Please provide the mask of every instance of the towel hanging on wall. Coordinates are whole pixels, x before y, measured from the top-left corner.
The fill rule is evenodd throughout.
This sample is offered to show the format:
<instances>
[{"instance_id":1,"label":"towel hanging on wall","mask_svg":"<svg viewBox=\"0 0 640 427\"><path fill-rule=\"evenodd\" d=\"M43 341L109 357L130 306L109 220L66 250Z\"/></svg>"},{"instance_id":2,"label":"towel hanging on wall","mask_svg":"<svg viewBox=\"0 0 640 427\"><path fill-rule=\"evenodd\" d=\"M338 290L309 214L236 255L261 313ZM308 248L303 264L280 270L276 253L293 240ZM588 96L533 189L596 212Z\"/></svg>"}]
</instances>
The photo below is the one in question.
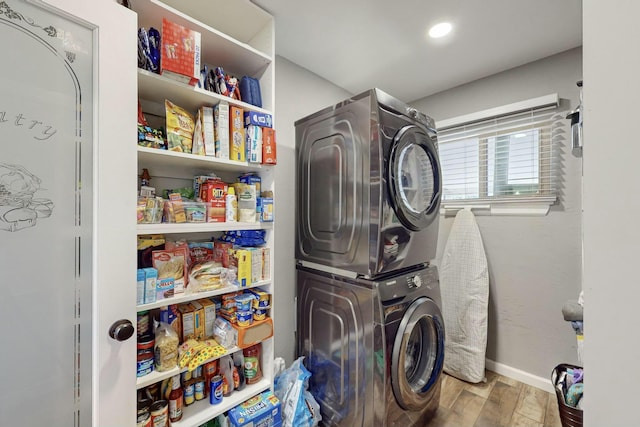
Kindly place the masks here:
<instances>
[{"instance_id":1,"label":"towel hanging on wall","mask_svg":"<svg viewBox=\"0 0 640 427\"><path fill-rule=\"evenodd\" d=\"M489 281L487 261L481 236L474 216L470 209L462 209L456 215L445 248L440 268L440 279L442 298L442 308L446 333L444 371L449 374L465 381L475 383L485 380L485 358L487 338L487 328Z\"/></svg>"}]
</instances>

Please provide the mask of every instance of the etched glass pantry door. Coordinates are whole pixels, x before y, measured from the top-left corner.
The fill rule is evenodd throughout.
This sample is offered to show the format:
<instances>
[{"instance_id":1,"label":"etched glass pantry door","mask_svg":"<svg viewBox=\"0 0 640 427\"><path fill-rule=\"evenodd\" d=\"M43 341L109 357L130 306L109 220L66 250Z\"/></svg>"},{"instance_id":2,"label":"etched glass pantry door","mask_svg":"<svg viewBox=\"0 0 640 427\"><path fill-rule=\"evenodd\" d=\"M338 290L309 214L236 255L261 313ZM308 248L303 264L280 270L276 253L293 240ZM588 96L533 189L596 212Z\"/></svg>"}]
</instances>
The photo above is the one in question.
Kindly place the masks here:
<instances>
[{"instance_id":1,"label":"etched glass pantry door","mask_svg":"<svg viewBox=\"0 0 640 427\"><path fill-rule=\"evenodd\" d=\"M116 18L122 7L112 0L92 0L94 11L79 7L69 0L27 1L22 0L0 0L0 126L0 324L4 328L0 357L0 423L9 426L46 426L57 427L107 425L108 418L99 417L99 404L105 386L113 395L119 386L116 380L126 360L116 358L109 364L112 380L101 383L103 335L108 331L99 331L102 306L118 304L113 300L99 301L100 290L110 278L101 272L101 218L96 212L107 200L105 191L98 185L109 171L108 156L100 161L101 145L107 143L105 114L98 85L117 80L115 76L103 78L104 61L108 50L102 50L99 31L110 32L99 20ZM123 243L105 241L111 251L126 247ZM101 9L106 16L99 18L93 16ZM126 107L125 114L136 110ZM114 317L129 315L117 313Z\"/></svg>"}]
</instances>

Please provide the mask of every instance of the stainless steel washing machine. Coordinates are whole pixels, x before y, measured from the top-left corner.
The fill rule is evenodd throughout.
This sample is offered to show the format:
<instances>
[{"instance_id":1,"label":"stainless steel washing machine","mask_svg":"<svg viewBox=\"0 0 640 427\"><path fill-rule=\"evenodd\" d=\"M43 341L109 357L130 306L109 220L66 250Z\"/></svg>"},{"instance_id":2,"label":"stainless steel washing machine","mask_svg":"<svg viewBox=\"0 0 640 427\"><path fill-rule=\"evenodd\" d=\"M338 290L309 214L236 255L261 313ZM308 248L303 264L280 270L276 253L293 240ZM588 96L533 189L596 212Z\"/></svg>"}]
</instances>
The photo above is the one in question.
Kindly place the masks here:
<instances>
[{"instance_id":1,"label":"stainless steel washing machine","mask_svg":"<svg viewBox=\"0 0 640 427\"><path fill-rule=\"evenodd\" d=\"M380 283L378 287L379 296L383 310L385 330L387 363L386 386L386 427L425 427L439 407L444 355L445 330L441 309L441 299L437 270L435 266L399 278Z\"/></svg>"},{"instance_id":2,"label":"stainless steel washing machine","mask_svg":"<svg viewBox=\"0 0 640 427\"><path fill-rule=\"evenodd\" d=\"M297 354L305 357L304 364L311 373L310 390L320 405L323 425L333 427L424 427L439 406L442 366L444 358L444 329L440 307L440 293L436 267L412 269L373 280L345 277L298 266L297 277Z\"/></svg>"},{"instance_id":3,"label":"stainless steel washing machine","mask_svg":"<svg viewBox=\"0 0 640 427\"><path fill-rule=\"evenodd\" d=\"M441 176L434 120L376 88L296 121L296 181L298 186L296 194L296 259L309 266L323 265L356 273L368 278L427 262L436 256L439 210L441 194Z\"/></svg>"}]
</instances>

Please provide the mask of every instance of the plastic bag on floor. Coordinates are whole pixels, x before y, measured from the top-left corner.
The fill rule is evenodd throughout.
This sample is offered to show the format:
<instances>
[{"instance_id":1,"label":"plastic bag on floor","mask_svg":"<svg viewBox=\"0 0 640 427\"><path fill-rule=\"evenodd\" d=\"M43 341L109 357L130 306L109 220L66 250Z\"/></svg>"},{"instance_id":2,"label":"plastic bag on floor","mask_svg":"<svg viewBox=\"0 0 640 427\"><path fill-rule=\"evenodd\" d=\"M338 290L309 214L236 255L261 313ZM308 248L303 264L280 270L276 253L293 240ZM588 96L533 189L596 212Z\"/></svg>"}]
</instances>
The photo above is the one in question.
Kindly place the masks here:
<instances>
[{"instance_id":1,"label":"plastic bag on floor","mask_svg":"<svg viewBox=\"0 0 640 427\"><path fill-rule=\"evenodd\" d=\"M320 410L319 406L312 394L308 390L308 380L312 375L302 364L303 356L294 361L291 366L275 377L274 391L277 397L281 400L282 408L283 427L317 427L321 419Z\"/></svg>"}]
</instances>

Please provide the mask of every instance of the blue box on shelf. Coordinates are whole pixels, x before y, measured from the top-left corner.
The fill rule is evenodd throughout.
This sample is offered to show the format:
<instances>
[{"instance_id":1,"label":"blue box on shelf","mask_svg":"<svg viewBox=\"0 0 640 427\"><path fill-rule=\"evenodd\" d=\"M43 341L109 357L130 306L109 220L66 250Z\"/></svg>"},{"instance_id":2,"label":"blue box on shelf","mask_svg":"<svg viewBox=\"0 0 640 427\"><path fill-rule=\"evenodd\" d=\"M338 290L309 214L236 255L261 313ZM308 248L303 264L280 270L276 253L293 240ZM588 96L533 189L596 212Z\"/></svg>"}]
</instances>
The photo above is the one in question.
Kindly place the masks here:
<instances>
[{"instance_id":1,"label":"blue box on shelf","mask_svg":"<svg viewBox=\"0 0 640 427\"><path fill-rule=\"evenodd\" d=\"M280 427L282 422L281 415L281 405L279 400L270 390L249 399L241 404L231 409L228 413L230 425L234 427L243 427L251 425L255 426L258 425L266 427Z\"/></svg>"}]
</instances>

